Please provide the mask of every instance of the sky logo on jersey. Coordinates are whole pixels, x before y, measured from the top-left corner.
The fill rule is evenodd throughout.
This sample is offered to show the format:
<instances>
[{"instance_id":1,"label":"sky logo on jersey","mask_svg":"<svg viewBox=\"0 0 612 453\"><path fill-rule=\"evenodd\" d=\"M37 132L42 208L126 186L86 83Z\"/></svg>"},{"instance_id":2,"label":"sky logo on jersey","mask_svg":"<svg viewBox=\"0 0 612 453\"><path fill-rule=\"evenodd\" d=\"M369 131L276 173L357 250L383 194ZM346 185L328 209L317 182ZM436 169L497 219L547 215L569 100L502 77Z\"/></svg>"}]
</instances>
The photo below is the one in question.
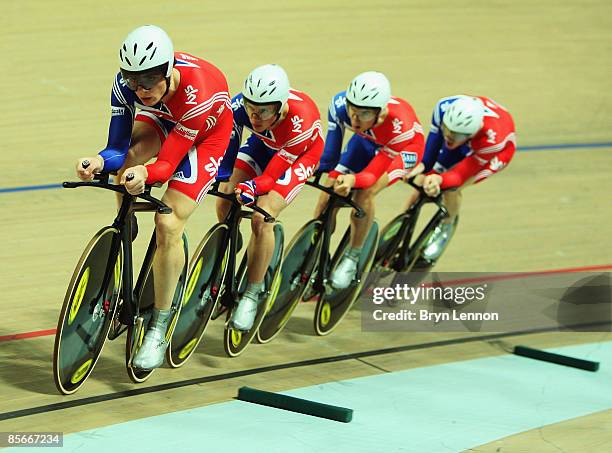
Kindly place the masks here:
<instances>
[{"instance_id":1,"label":"sky logo on jersey","mask_svg":"<svg viewBox=\"0 0 612 453\"><path fill-rule=\"evenodd\" d=\"M198 131L193 129L188 128L183 125L180 123L176 123L174 129L178 134L187 139L192 141L196 138Z\"/></svg>"},{"instance_id":2,"label":"sky logo on jersey","mask_svg":"<svg viewBox=\"0 0 612 453\"><path fill-rule=\"evenodd\" d=\"M344 106L345 104L345 97L343 96L338 96L334 101L336 108L340 108Z\"/></svg>"},{"instance_id":3,"label":"sky logo on jersey","mask_svg":"<svg viewBox=\"0 0 612 453\"><path fill-rule=\"evenodd\" d=\"M197 104L196 99L196 94L197 94L199 90L194 88L192 85L188 85L185 89L185 92L187 96L187 100L185 104L195 105Z\"/></svg>"},{"instance_id":4,"label":"sky logo on jersey","mask_svg":"<svg viewBox=\"0 0 612 453\"><path fill-rule=\"evenodd\" d=\"M235 111L244 106L244 102L242 97L234 100L231 104L232 110Z\"/></svg>"},{"instance_id":5,"label":"sky logo on jersey","mask_svg":"<svg viewBox=\"0 0 612 453\"><path fill-rule=\"evenodd\" d=\"M294 169L294 172L298 178L298 181L304 181L308 179L314 172L314 166L306 167L303 163L299 163L297 168Z\"/></svg>"},{"instance_id":6,"label":"sky logo on jersey","mask_svg":"<svg viewBox=\"0 0 612 453\"><path fill-rule=\"evenodd\" d=\"M211 156L210 159L210 163L206 164L203 168L208 172L211 177L214 177L217 173L222 160L221 156L218 160L215 160L215 158Z\"/></svg>"},{"instance_id":7,"label":"sky logo on jersey","mask_svg":"<svg viewBox=\"0 0 612 453\"><path fill-rule=\"evenodd\" d=\"M125 110L125 108L123 107L119 107L111 106L111 116L120 116L124 114Z\"/></svg>"},{"instance_id":8,"label":"sky logo on jersey","mask_svg":"<svg viewBox=\"0 0 612 453\"><path fill-rule=\"evenodd\" d=\"M416 166L418 160L418 156L417 153L411 152L402 151L401 154L402 159L404 167L404 169L410 169Z\"/></svg>"},{"instance_id":9,"label":"sky logo on jersey","mask_svg":"<svg viewBox=\"0 0 612 453\"><path fill-rule=\"evenodd\" d=\"M291 119L293 126L292 132L301 133L302 131L302 123L305 121L297 115L296 115L291 118Z\"/></svg>"}]
</instances>

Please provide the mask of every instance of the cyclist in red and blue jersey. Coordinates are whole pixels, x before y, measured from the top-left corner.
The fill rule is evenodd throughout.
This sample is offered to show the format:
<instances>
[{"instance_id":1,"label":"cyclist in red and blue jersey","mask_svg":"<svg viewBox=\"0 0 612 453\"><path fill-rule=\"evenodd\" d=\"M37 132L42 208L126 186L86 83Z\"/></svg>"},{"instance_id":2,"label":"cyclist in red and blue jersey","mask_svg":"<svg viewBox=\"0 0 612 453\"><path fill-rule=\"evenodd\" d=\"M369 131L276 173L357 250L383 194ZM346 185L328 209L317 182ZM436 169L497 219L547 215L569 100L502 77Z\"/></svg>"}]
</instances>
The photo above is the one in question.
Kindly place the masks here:
<instances>
[{"instance_id":1,"label":"cyclist in red and blue jersey","mask_svg":"<svg viewBox=\"0 0 612 453\"><path fill-rule=\"evenodd\" d=\"M183 257L182 235L186 223L214 180L232 131L232 113L227 83L224 74L209 62L183 52L174 52L172 41L163 30L155 26L147 25L135 29L126 37L119 50L120 71L114 79L111 95L111 119L107 146L97 156L78 159L76 170L81 179L90 180L96 172L117 172L119 180L130 194L143 193L145 184L169 183L162 200L173 210L169 215L155 215L157 248L153 264L155 287L155 307L153 316L144 340L133 361L133 367L147 370L161 366L167 345L166 336L168 322L171 318L171 303L182 267ZM155 163L145 164L155 156ZM130 173L134 178L125 178Z\"/></svg>"},{"instance_id":2,"label":"cyclist in red and blue jersey","mask_svg":"<svg viewBox=\"0 0 612 453\"><path fill-rule=\"evenodd\" d=\"M423 254L426 261L433 262L438 259L446 247L456 228L462 197L462 188L481 182L504 169L512 160L516 146L515 126L511 115L504 107L487 97L477 96L458 95L440 99L434 108L423 161L408 175L426 174L423 183L424 190L428 195L435 196L443 189L456 188L456 190L445 192L443 196L449 215L436 229L426 243ZM416 194L412 195L407 203L412 203Z\"/></svg>"},{"instance_id":3,"label":"cyclist in red and blue jersey","mask_svg":"<svg viewBox=\"0 0 612 453\"><path fill-rule=\"evenodd\" d=\"M390 83L382 73L370 71L359 75L352 80L347 90L339 93L333 98L328 111L328 129L324 153L321 159L320 170L329 172L328 184L333 185L336 193L347 196L352 188L363 189L355 193L354 199L367 215L361 219L351 216L351 245L330 277L332 285L337 288L347 288L355 276L361 249L374 219L375 209L374 198L382 189L397 182L420 162L424 146L423 131L415 112L407 101L391 95ZM327 202L328 196L322 193L314 216L319 214ZM341 153L345 128L354 132L347 144L345 150Z\"/></svg>"},{"instance_id":4,"label":"cyclist in red and blue jersey","mask_svg":"<svg viewBox=\"0 0 612 453\"><path fill-rule=\"evenodd\" d=\"M317 106L307 94L290 88L288 76L280 66L269 64L254 69L245 80L242 93L233 98L234 131L219 172L219 179L231 179L222 189L227 193L234 191L239 201L246 205L255 203L276 218L295 198L313 173L323 151L323 143L320 116ZM274 237L273 226L264 222L261 214L254 214L251 225L253 233L248 251L247 276L248 284L246 290L232 314L230 321L235 329L247 331L252 327L257 311L259 296L263 289L263 280L274 249ZM219 199L217 206L218 219L223 219L228 212L229 202ZM245 128L252 132L244 145L240 147L242 132Z\"/></svg>"}]
</instances>

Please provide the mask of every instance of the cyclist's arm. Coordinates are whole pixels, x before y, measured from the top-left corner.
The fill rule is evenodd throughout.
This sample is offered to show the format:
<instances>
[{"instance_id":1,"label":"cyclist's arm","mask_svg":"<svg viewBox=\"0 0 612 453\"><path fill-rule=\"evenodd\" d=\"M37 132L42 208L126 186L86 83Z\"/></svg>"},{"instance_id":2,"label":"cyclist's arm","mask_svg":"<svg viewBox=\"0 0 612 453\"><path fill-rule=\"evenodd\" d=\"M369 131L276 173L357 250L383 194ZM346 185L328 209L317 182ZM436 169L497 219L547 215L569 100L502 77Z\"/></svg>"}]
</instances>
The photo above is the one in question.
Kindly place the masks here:
<instances>
[{"instance_id":1,"label":"cyclist's arm","mask_svg":"<svg viewBox=\"0 0 612 453\"><path fill-rule=\"evenodd\" d=\"M442 116L440 110L440 102L437 103L432 115L432 119L423 157L422 162L424 166L424 173L430 172L438 158L438 157L443 145L444 140L440 125Z\"/></svg>"},{"instance_id":2,"label":"cyclist's arm","mask_svg":"<svg viewBox=\"0 0 612 453\"><path fill-rule=\"evenodd\" d=\"M111 93L111 118L107 145L99 154L104 161L104 172L113 172L119 170L124 164L130 144L135 114L135 109L133 99L133 93L120 85L120 76L116 76Z\"/></svg>"},{"instance_id":3,"label":"cyclist's arm","mask_svg":"<svg viewBox=\"0 0 612 453\"><path fill-rule=\"evenodd\" d=\"M419 157L423 155L423 135L419 132L415 132L414 136L408 142L404 141L399 143L388 146L383 146L373 159L370 162L365 169L355 175L355 183L354 188L367 188L373 185L387 170L397 155L402 151L412 152L416 153Z\"/></svg>"},{"instance_id":4,"label":"cyclist's arm","mask_svg":"<svg viewBox=\"0 0 612 453\"><path fill-rule=\"evenodd\" d=\"M146 184L153 184L158 182L165 183L170 179L183 158L185 157L192 146L201 128L205 126L207 115L203 114L184 121L177 122L162 145L159 153L155 162L146 166L148 174Z\"/></svg>"},{"instance_id":5,"label":"cyclist's arm","mask_svg":"<svg viewBox=\"0 0 612 453\"><path fill-rule=\"evenodd\" d=\"M335 107L335 99L333 99L328 110L328 127L323 154L321 158L319 169L323 171L328 171L334 169L340 159L340 155L344 134L344 127L341 121L338 119Z\"/></svg>"},{"instance_id":6,"label":"cyclist's arm","mask_svg":"<svg viewBox=\"0 0 612 453\"><path fill-rule=\"evenodd\" d=\"M515 146L513 142L508 142L504 148L500 152L487 155L479 155L475 153L465 158L450 170L439 174L442 178L441 189L456 187L463 185L466 181L475 176L488 165L490 160L498 154L505 151L514 150Z\"/></svg>"},{"instance_id":7,"label":"cyclist's arm","mask_svg":"<svg viewBox=\"0 0 612 453\"><path fill-rule=\"evenodd\" d=\"M233 123L233 128L228 147L224 154L221 164L218 171L217 180L227 180L231 176L240 146L242 140L243 122L247 118L241 103L242 96L239 94L232 99Z\"/></svg>"},{"instance_id":8,"label":"cyclist's arm","mask_svg":"<svg viewBox=\"0 0 612 453\"><path fill-rule=\"evenodd\" d=\"M268 193L273 187L278 179L285 173L287 169L291 167L297 158L308 148L304 145L301 153L294 153L295 150L282 149L275 153L261 175L254 178L253 180L256 186L256 195L262 195Z\"/></svg>"},{"instance_id":9,"label":"cyclist's arm","mask_svg":"<svg viewBox=\"0 0 612 453\"><path fill-rule=\"evenodd\" d=\"M443 145L443 137L441 132L434 133L430 129L427 139L424 153L423 157L422 162L424 166L424 173L429 172L433 167L438 158L441 149Z\"/></svg>"}]
</instances>

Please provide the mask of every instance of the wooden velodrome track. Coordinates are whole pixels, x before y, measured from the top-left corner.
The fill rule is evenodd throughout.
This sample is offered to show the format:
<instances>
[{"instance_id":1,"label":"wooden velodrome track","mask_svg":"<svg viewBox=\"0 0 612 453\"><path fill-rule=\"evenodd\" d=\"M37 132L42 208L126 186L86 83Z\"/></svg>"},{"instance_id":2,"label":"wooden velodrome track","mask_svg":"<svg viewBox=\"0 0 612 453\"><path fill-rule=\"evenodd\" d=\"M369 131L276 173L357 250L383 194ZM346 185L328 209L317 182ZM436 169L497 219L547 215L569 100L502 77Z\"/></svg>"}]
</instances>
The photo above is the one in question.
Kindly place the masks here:
<instances>
[{"instance_id":1,"label":"wooden velodrome track","mask_svg":"<svg viewBox=\"0 0 612 453\"><path fill-rule=\"evenodd\" d=\"M72 179L75 158L100 150L106 141L109 96L118 45L129 30L146 22L161 25L172 37L177 48L211 60L226 73L234 94L247 73L257 65L275 61L286 68L293 86L311 94L324 115L329 99L359 72L375 68L388 74L395 95L409 99L427 129L433 104L439 97L465 92L490 96L509 108L516 121L519 146L611 142L612 102L610 37L612 5L609 1L465 2L363 1L285 2L189 1L166 3L112 1L52 2L27 0L3 4L0 47L6 79L0 88L4 105L0 188L56 183ZM466 193L460 229L437 269L448 271L528 271L612 264L610 243L612 146L594 148L576 148L517 153L508 170ZM54 328L71 271L89 237L113 216L114 202L108 194L84 189L0 193L0 253L2 294L0 336ZM281 390L382 372L378 369L395 370L499 354L503 351L482 340L443 346L248 375L1 421L0 431L76 431L226 400L242 385ZM237 360L224 357L221 341L221 321L213 323L197 353L182 370L159 370L143 387L322 357L463 337L459 335L361 333L358 313L352 313L336 333L323 339L312 336L311 305L300 307L285 333L270 345L253 345ZM135 389L124 371L123 338L107 345L99 364L82 391L70 397L60 397L54 389L51 362L53 335L0 342L0 413ZM583 440L611 434L595 427L612 423L612 413L608 411L542 428L561 450L576 451ZM548 333L523 336L520 341L538 348L610 340L610 333ZM282 215L287 239L308 219L317 193L307 188ZM520 451L554 451L535 430L507 438L477 451L494 451L497 446ZM187 226L192 251L214 219L213 200L206 200ZM400 211L405 187L396 185L379 196L377 216L383 224ZM136 247L142 253L146 242L142 233ZM152 224L149 219L142 221L141 232Z\"/></svg>"}]
</instances>

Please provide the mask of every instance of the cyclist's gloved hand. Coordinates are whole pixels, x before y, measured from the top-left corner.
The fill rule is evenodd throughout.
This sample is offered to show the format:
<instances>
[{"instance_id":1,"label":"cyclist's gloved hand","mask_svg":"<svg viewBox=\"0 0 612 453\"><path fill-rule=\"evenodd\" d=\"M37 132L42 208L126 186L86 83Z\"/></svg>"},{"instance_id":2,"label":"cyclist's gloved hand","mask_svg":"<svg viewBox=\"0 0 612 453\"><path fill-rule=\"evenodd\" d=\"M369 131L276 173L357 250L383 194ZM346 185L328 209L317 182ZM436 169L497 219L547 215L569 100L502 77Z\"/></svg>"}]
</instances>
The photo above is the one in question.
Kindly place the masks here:
<instances>
[{"instance_id":1,"label":"cyclist's gloved hand","mask_svg":"<svg viewBox=\"0 0 612 453\"><path fill-rule=\"evenodd\" d=\"M104 166L104 159L99 155L95 155L97 156L82 158L78 159L76 166L76 171L77 177L82 180L87 181L93 180L95 174L99 173L103 170Z\"/></svg>"},{"instance_id":2,"label":"cyclist's gloved hand","mask_svg":"<svg viewBox=\"0 0 612 453\"><path fill-rule=\"evenodd\" d=\"M253 180L250 180L240 183L236 186L235 192L240 202L245 205L249 206L255 203L257 197L256 192L256 185Z\"/></svg>"}]
</instances>

